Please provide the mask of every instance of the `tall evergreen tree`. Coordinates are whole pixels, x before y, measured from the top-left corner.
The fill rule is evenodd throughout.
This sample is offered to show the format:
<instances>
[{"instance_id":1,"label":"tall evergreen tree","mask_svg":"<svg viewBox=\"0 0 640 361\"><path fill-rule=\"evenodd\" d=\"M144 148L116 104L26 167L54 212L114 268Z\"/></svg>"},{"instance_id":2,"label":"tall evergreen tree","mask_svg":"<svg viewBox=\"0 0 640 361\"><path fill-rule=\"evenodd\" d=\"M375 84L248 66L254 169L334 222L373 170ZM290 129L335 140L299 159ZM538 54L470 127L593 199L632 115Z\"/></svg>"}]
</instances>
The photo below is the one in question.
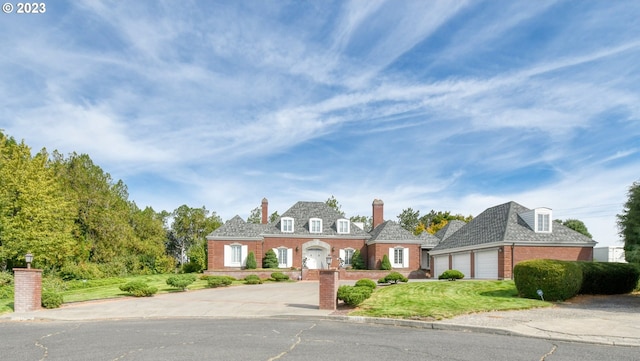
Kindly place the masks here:
<instances>
[{"instance_id":1,"label":"tall evergreen tree","mask_svg":"<svg viewBox=\"0 0 640 361\"><path fill-rule=\"evenodd\" d=\"M634 182L628 192L628 199L624 206L623 213L617 215L618 221L619 233L622 237L624 241L625 257L628 262L633 263L640 263L640 182Z\"/></svg>"}]
</instances>

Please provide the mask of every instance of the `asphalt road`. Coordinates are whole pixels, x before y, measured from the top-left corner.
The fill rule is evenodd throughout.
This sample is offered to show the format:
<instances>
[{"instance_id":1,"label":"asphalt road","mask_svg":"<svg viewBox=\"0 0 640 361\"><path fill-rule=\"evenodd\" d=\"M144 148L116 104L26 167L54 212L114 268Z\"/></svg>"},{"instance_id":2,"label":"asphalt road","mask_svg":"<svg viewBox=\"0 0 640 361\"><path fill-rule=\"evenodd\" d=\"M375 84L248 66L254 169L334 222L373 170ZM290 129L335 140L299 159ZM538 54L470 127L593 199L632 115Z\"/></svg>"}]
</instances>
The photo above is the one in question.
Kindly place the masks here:
<instances>
[{"instance_id":1,"label":"asphalt road","mask_svg":"<svg viewBox=\"0 0 640 361\"><path fill-rule=\"evenodd\" d=\"M486 334L350 323L311 317L303 318L286 318L190 319L137 319L102 321L8 322L0 323L0 359L4 361L21 360L71 361L78 360L264 360L480 360L543 360L547 361L578 360L639 360L638 347L618 347Z\"/></svg>"}]
</instances>

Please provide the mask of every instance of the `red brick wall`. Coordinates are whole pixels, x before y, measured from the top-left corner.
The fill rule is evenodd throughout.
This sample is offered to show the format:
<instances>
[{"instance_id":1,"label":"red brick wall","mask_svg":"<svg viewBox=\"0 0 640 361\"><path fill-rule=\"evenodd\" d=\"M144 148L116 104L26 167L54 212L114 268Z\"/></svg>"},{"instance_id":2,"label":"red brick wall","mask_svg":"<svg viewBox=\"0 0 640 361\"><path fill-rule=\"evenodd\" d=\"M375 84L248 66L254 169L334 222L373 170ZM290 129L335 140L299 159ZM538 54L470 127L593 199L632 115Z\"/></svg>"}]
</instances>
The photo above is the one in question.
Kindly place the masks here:
<instances>
[{"instance_id":1,"label":"red brick wall","mask_svg":"<svg viewBox=\"0 0 640 361\"><path fill-rule=\"evenodd\" d=\"M42 280L42 269L14 268L14 312L26 312L41 309Z\"/></svg>"},{"instance_id":2,"label":"red brick wall","mask_svg":"<svg viewBox=\"0 0 640 361\"><path fill-rule=\"evenodd\" d=\"M513 249L513 265L511 261L512 257L512 248L506 245L503 252L499 254L499 277L507 279L512 277L512 267L523 261L533 259L551 259L573 261L593 261L593 247L560 247L546 246L542 247L528 246L515 246Z\"/></svg>"},{"instance_id":3,"label":"red brick wall","mask_svg":"<svg viewBox=\"0 0 640 361\"><path fill-rule=\"evenodd\" d=\"M413 244L391 243L381 244L383 243L378 243L368 246L369 254L368 269L380 269L382 259L385 254L389 256L389 248L400 247L409 248L409 266L405 269L413 270L417 270L421 268L420 263L421 252L422 252L420 245ZM393 260L389 259L392 263Z\"/></svg>"},{"instance_id":4,"label":"red brick wall","mask_svg":"<svg viewBox=\"0 0 640 361\"><path fill-rule=\"evenodd\" d=\"M319 270L319 309L332 310L336 310L337 306L337 291L339 284L339 278L338 271L334 270Z\"/></svg>"}]
</instances>

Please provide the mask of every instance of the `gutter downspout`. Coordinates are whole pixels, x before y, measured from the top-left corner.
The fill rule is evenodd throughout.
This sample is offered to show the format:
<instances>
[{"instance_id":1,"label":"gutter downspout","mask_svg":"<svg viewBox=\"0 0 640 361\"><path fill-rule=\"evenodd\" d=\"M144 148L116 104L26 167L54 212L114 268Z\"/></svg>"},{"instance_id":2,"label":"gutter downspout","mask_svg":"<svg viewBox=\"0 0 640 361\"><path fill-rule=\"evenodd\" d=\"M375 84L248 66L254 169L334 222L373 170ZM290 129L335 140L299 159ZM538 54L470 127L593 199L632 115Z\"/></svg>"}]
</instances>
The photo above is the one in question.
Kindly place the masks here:
<instances>
[{"instance_id":1,"label":"gutter downspout","mask_svg":"<svg viewBox=\"0 0 640 361\"><path fill-rule=\"evenodd\" d=\"M511 278L513 281L514 277L514 273L513 275L514 267L514 251L515 243L512 243L511 248Z\"/></svg>"}]
</instances>

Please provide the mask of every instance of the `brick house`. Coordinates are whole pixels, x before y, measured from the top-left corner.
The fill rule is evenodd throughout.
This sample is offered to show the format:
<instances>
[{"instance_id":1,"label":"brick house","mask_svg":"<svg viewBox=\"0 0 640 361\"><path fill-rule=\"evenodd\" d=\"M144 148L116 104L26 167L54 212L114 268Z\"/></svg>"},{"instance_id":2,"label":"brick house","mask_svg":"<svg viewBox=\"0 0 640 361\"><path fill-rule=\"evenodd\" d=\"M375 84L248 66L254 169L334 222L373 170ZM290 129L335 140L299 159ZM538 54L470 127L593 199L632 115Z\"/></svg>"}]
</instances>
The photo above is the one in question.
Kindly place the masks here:
<instances>
[{"instance_id":1,"label":"brick house","mask_svg":"<svg viewBox=\"0 0 640 361\"><path fill-rule=\"evenodd\" d=\"M274 223L268 223L268 200L262 199L261 224L248 223L239 216L235 216L206 237L208 248L208 270L237 270L245 267L247 255L252 251L255 255L258 267L261 268L263 258L269 249L273 249L278 258L279 268L286 269L296 268L317 269L327 268L327 256L331 256L333 268L341 259L343 267L350 267L354 252L358 249L368 269L379 269L383 255L388 255L393 269L409 272L420 269L422 239L401 228L397 223L383 220L384 203L380 200L374 200L372 206L373 223L371 232L366 231L323 202L298 202L281 215Z\"/></svg>"},{"instance_id":2,"label":"brick house","mask_svg":"<svg viewBox=\"0 0 640 361\"><path fill-rule=\"evenodd\" d=\"M434 235L439 239L438 244L429 251L434 277L449 269L458 269L468 278L505 279L512 278L513 267L520 261L544 258L548 259L592 261L595 241L553 220L551 208L529 209L515 202L509 202L489 208L468 223L454 221Z\"/></svg>"}]
</instances>

